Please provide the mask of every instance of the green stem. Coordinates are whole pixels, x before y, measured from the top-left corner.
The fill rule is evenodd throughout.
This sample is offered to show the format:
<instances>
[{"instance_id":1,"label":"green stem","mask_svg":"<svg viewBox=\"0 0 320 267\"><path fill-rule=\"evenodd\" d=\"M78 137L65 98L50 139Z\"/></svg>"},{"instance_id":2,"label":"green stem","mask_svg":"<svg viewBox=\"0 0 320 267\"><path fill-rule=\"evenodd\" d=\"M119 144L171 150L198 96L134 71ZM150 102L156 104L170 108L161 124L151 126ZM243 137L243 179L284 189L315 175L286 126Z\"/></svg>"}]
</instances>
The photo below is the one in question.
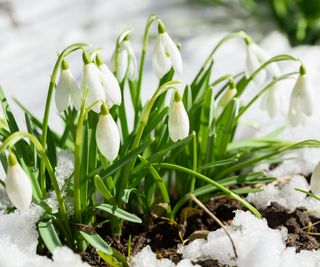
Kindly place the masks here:
<instances>
[{"instance_id":1,"label":"green stem","mask_svg":"<svg viewBox=\"0 0 320 267\"><path fill-rule=\"evenodd\" d=\"M197 171L197 136L196 133L193 137L193 171ZM195 176L192 176L191 181L190 192L192 193L194 191L195 185Z\"/></svg>"},{"instance_id":2,"label":"green stem","mask_svg":"<svg viewBox=\"0 0 320 267\"><path fill-rule=\"evenodd\" d=\"M126 78L124 78L124 79L120 84L121 91L122 97L122 101L119 107L118 107L120 123L121 125L121 129L123 140L126 140L129 134L128 124L127 120L125 104L124 95L124 89Z\"/></svg>"},{"instance_id":3,"label":"green stem","mask_svg":"<svg viewBox=\"0 0 320 267\"><path fill-rule=\"evenodd\" d=\"M65 57L71 53L88 45L89 44L83 43L75 43L65 48L59 56L56 62L52 72L47 95L43 120L42 129L42 133L41 142L42 146L46 151L47 139L48 125L50 109L53 91L55 87L56 83L56 78L62 61ZM47 196L46 195L46 189L45 170L45 166L43 160L40 164L40 184L42 191L43 197Z\"/></svg>"},{"instance_id":4,"label":"green stem","mask_svg":"<svg viewBox=\"0 0 320 267\"><path fill-rule=\"evenodd\" d=\"M213 185L214 186L223 192L227 195L233 198L243 205L245 207L251 211L257 218L262 219L261 215L252 205L230 190L206 176L203 175L197 172L192 170L175 164L167 163L155 163L157 164L153 164L164 168L171 169L175 169L175 170L183 172L198 178L204 181L209 184Z\"/></svg>"},{"instance_id":5,"label":"green stem","mask_svg":"<svg viewBox=\"0 0 320 267\"><path fill-rule=\"evenodd\" d=\"M91 109L86 110L86 99L88 91L86 90L84 97L83 96L80 112L80 114L77 126L76 133L75 143L74 158L75 156L74 163L74 198L75 218L75 222L81 223L82 218L81 217L81 194L80 190L81 176L81 145L83 136L82 131L83 133L83 125L86 115L90 110ZM92 105L89 107L93 107Z\"/></svg>"},{"instance_id":6,"label":"green stem","mask_svg":"<svg viewBox=\"0 0 320 267\"><path fill-rule=\"evenodd\" d=\"M137 86L137 91L135 103L135 106L139 109L141 105L140 100L141 89L143 76L144 69L145 63L145 59L147 51L149 36L149 31L152 24L156 19L157 21L157 16L153 15L150 15L147 21L144 33L143 39L143 43L139 68L139 72ZM135 117L135 122L137 121L137 117ZM134 112L138 113L138 109Z\"/></svg>"}]
</instances>

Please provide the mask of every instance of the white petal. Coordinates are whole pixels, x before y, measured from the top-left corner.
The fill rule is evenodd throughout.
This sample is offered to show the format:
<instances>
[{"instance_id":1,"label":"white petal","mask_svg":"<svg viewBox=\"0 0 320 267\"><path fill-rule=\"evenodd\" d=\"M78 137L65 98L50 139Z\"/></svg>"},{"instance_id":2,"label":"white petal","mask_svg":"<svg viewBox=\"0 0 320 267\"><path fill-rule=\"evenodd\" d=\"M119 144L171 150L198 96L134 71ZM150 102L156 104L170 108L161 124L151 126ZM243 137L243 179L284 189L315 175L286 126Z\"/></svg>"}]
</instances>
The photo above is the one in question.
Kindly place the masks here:
<instances>
[{"instance_id":1,"label":"white petal","mask_svg":"<svg viewBox=\"0 0 320 267\"><path fill-rule=\"evenodd\" d=\"M299 90L299 94L301 98L301 106L302 110L306 116L311 116L313 112L314 107L313 104L313 93L307 78L306 75L299 75L295 87L297 87L297 90Z\"/></svg>"},{"instance_id":2,"label":"white petal","mask_svg":"<svg viewBox=\"0 0 320 267\"><path fill-rule=\"evenodd\" d=\"M260 66L261 65L257 56L255 53L253 48L252 47L253 44L249 44L248 46L247 44L246 66L245 71L247 79L248 78L252 75L253 72L257 70ZM266 73L263 69L262 71L260 71L258 75L254 78L254 82L258 85L260 85L264 83L266 78Z\"/></svg>"},{"instance_id":3,"label":"white petal","mask_svg":"<svg viewBox=\"0 0 320 267\"><path fill-rule=\"evenodd\" d=\"M280 91L281 89L279 88L277 83L275 84L274 84L272 88L268 89L263 98L261 104L261 109L265 110L267 111L270 118L274 118L277 114L281 112L281 105L283 105L282 95Z\"/></svg>"},{"instance_id":4,"label":"white petal","mask_svg":"<svg viewBox=\"0 0 320 267\"><path fill-rule=\"evenodd\" d=\"M252 46L252 48L260 63L260 65L264 63L270 59L271 57L268 53L259 46L257 44L253 43ZM274 77L276 77L280 75L280 69L277 63L275 62L267 66L267 71Z\"/></svg>"},{"instance_id":5,"label":"white petal","mask_svg":"<svg viewBox=\"0 0 320 267\"><path fill-rule=\"evenodd\" d=\"M122 48L121 47L118 57L118 65L117 74L117 78L119 82L122 82L126 74L128 66L128 54L126 50Z\"/></svg>"},{"instance_id":6,"label":"white petal","mask_svg":"<svg viewBox=\"0 0 320 267\"><path fill-rule=\"evenodd\" d=\"M183 101L178 102L174 101L169 114L168 126L169 134L170 138L175 142L188 136L189 132L189 120L188 115L186 111L182 102Z\"/></svg>"},{"instance_id":7,"label":"white petal","mask_svg":"<svg viewBox=\"0 0 320 267\"><path fill-rule=\"evenodd\" d=\"M55 100L56 106L57 108L60 113L64 111L69 106L70 100L70 94L68 86L69 75L71 74L70 71L71 70L62 70L60 74L59 80L55 91Z\"/></svg>"},{"instance_id":8,"label":"white petal","mask_svg":"<svg viewBox=\"0 0 320 267\"><path fill-rule=\"evenodd\" d=\"M103 85L105 91L106 97L107 102L109 102L109 107L110 109L110 104L120 105L121 103L121 91L117 80L105 64L103 64L99 66L99 68L101 72L101 81Z\"/></svg>"},{"instance_id":9,"label":"white petal","mask_svg":"<svg viewBox=\"0 0 320 267\"><path fill-rule=\"evenodd\" d=\"M317 195L320 195L320 161L315 168L312 174L310 183L311 189L312 192Z\"/></svg>"},{"instance_id":10,"label":"white petal","mask_svg":"<svg viewBox=\"0 0 320 267\"><path fill-rule=\"evenodd\" d=\"M167 32L164 33L160 35L162 35L161 38L163 38L163 42L166 50L169 52L172 63L172 65L175 71L180 75L181 75L183 71L183 67L182 58L179 50L176 45L172 40L168 34Z\"/></svg>"},{"instance_id":11,"label":"white petal","mask_svg":"<svg viewBox=\"0 0 320 267\"><path fill-rule=\"evenodd\" d=\"M120 137L119 130L115 122L110 114L106 114L108 115L100 115L96 130L96 140L99 150L103 155L104 157L110 161L114 160L117 156L119 151L120 145Z\"/></svg>"},{"instance_id":12,"label":"white petal","mask_svg":"<svg viewBox=\"0 0 320 267\"><path fill-rule=\"evenodd\" d=\"M133 81L137 79L137 72L138 74L137 65L137 60L135 54L133 50L130 42L128 41L124 41L123 45L127 51L128 55L128 61L127 76L129 80Z\"/></svg>"},{"instance_id":13,"label":"white petal","mask_svg":"<svg viewBox=\"0 0 320 267\"><path fill-rule=\"evenodd\" d=\"M86 86L88 89L87 106L89 106L98 100L105 101L106 96L105 95L105 91L101 82L100 75L100 70L92 63L83 66L83 78L81 86L83 93ZM100 109L101 103L94 105L93 110L96 112L100 112Z\"/></svg>"},{"instance_id":14,"label":"white petal","mask_svg":"<svg viewBox=\"0 0 320 267\"><path fill-rule=\"evenodd\" d=\"M70 72L68 78L68 85L69 93L71 97L71 101L74 107L78 110L79 110L81 106L81 102L82 98L81 91L79 87L70 70L67 70Z\"/></svg>"},{"instance_id":15,"label":"white petal","mask_svg":"<svg viewBox=\"0 0 320 267\"><path fill-rule=\"evenodd\" d=\"M30 179L22 168L18 162L13 166L9 165L7 173L6 182L5 180L7 193L11 201L15 207L21 210L25 210L31 205L32 199L32 187Z\"/></svg>"},{"instance_id":16,"label":"white petal","mask_svg":"<svg viewBox=\"0 0 320 267\"><path fill-rule=\"evenodd\" d=\"M289 123L294 127L298 126L302 121L303 119L303 114L301 110L301 102L298 95L296 90L293 90L293 91L290 98L289 111L288 115Z\"/></svg>"},{"instance_id":17,"label":"white petal","mask_svg":"<svg viewBox=\"0 0 320 267\"><path fill-rule=\"evenodd\" d=\"M156 41L155 46L153 50L152 57L152 63L153 69L157 77L160 79L169 71L172 65L171 61L170 56L165 53L165 48L164 46L161 42L160 34L159 34Z\"/></svg>"}]
</instances>

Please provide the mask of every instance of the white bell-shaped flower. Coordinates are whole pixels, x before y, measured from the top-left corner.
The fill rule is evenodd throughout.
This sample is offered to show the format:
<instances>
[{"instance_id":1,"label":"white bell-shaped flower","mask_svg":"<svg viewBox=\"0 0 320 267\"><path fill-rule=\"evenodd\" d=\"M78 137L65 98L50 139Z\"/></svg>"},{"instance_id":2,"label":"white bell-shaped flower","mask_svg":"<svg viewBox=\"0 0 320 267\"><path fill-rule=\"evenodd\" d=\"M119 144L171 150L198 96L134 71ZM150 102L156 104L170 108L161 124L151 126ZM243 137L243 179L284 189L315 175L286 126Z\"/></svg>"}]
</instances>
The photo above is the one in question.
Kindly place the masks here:
<instances>
[{"instance_id":1,"label":"white bell-shaped flower","mask_svg":"<svg viewBox=\"0 0 320 267\"><path fill-rule=\"evenodd\" d=\"M88 90L87 101L87 106L89 106L98 101L105 101L106 99L106 95L104 87L101 81L101 75L100 71L97 66L93 63L92 62L88 55L84 52L83 55L83 60L84 64L83 69L83 75L81 84L81 88L83 92L87 89ZM97 103L99 104L94 105L92 109L94 111L98 113L100 110L101 103Z\"/></svg>"},{"instance_id":2,"label":"white bell-shaped flower","mask_svg":"<svg viewBox=\"0 0 320 267\"><path fill-rule=\"evenodd\" d=\"M189 118L187 113L184 107L181 97L177 91L173 103L169 113L168 124L169 135L173 142L175 142L188 136L189 132Z\"/></svg>"},{"instance_id":3,"label":"white bell-shaped flower","mask_svg":"<svg viewBox=\"0 0 320 267\"><path fill-rule=\"evenodd\" d=\"M291 95L290 100L289 108L289 112L288 116L290 124L294 127L298 126L300 124L304 124L306 118L311 116L314 108L313 103L313 93L309 83L307 79L306 72L304 66L300 66L300 74L296 82Z\"/></svg>"},{"instance_id":4,"label":"white bell-shaped flower","mask_svg":"<svg viewBox=\"0 0 320 267\"><path fill-rule=\"evenodd\" d=\"M284 101L282 92L280 91L281 89L278 84L278 82L277 82L272 85L272 87L267 90L264 94L261 104L261 109L267 111L268 114L270 118L274 118L275 116L283 111L283 105Z\"/></svg>"},{"instance_id":5,"label":"white bell-shaped flower","mask_svg":"<svg viewBox=\"0 0 320 267\"><path fill-rule=\"evenodd\" d=\"M32 187L30 179L26 173L22 168L18 162L15 155L9 151L7 176L5 181L7 194L14 206L20 210L25 210L31 205L32 199Z\"/></svg>"},{"instance_id":6,"label":"white bell-shaped flower","mask_svg":"<svg viewBox=\"0 0 320 267\"><path fill-rule=\"evenodd\" d=\"M177 74L182 75L183 67L182 58L179 50L168 34L162 22L159 22L158 29L159 34L158 34L155 45L152 55L152 65L155 73L160 80L173 66L173 68Z\"/></svg>"},{"instance_id":7,"label":"white bell-shaped flower","mask_svg":"<svg viewBox=\"0 0 320 267\"><path fill-rule=\"evenodd\" d=\"M96 60L96 64L97 64L100 71L100 76L101 82L105 91L107 105L111 108L113 104L114 105L120 105L121 103L121 92L120 87L117 80L113 74L109 69L104 62L102 57L98 54L97 53Z\"/></svg>"},{"instance_id":8,"label":"white bell-shaped flower","mask_svg":"<svg viewBox=\"0 0 320 267\"><path fill-rule=\"evenodd\" d=\"M61 66L61 70L60 75L57 86L56 87L55 100L56 106L57 108L60 113L62 112L70 106L68 105L73 105L77 110L80 108L81 104L81 91L70 70L68 64L65 60L63 60Z\"/></svg>"},{"instance_id":9,"label":"white bell-shaped flower","mask_svg":"<svg viewBox=\"0 0 320 267\"><path fill-rule=\"evenodd\" d=\"M246 77L249 78L260 66L271 58L271 56L259 46L251 41L247 39L246 42L247 46L246 55L246 65L245 69ZM273 62L266 67L266 69L260 71L254 79L254 82L258 85L259 85L263 84L266 80L268 76L275 77L279 76L280 72L280 70L277 63Z\"/></svg>"},{"instance_id":10,"label":"white bell-shaped flower","mask_svg":"<svg viewBox=\"0 0 320 267\"><path fill-rule=\"evenodd\" d=\"M96 142L99 150L104 157L110 161L113 161L117 156L119 151L120 145L120 135L118 127L111 115L106 104L101 104L101 110L98 123L96 129Z\"/></svg>"},{"instance_id":11,"label":"white bell-shaped flower","mask_svg":"<svg viewBox=\"0 0 320 267\"><path fill-rule=\"evenodd\" d=\"M319 196L320 196L320 161L315 168L312 174L310 182L311 191L315 194Z\"/></svg>"},{"instance_id":12,"label":"white bell-shaped flower","mask_svg":"<svg viewBox=\"0 0 320 267\"><path fill-rule=\"evenodd\" d=\"M129 80L133 81L137 79L137 72L138 74L137 65L137 60L134 52L130 42L128 38L128 36L126 36L126 38L121 42L118 57L118 61L116 65L115 58L115 51L112 57L113 72L117 74L117 78L119 82L122 82L125 77L126 76Z\"/></svg>"}]
</instances>

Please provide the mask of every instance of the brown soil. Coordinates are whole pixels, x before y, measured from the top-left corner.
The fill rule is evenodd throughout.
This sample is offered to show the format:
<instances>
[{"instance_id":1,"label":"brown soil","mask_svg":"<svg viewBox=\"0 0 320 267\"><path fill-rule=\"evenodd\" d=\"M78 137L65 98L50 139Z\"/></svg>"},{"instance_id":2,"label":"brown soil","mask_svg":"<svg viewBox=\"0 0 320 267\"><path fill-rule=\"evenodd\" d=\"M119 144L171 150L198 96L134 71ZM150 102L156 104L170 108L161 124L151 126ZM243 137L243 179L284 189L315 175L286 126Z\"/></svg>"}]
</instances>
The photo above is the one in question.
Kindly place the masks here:
<instances>
[{"instance_id":1,"label":"brown soil","mask_svg":"<svg viewBox=\"0 0 320 267\"><path fill-rule=\"evenodd\" d=\"M146 230L136 224L124 224L124 233L121 239L115 239L108 235L104 237L110 245L121 252L124 255L128 255L128 244L129 234L132 234L131 247L131 255L135 255L139 251L148 244L156 254L158 258L168 258L177 264L181 259L181 255L176 252L177 245L187 241L196 233L205 236L206 231L214 231L220 227L205 213L200 210L194 210L194 215L183 221L179 221L175 226L161 219L154 220L148 230ZM320 224L315 224L318 220L307 214L304 209L297 209L291 212L277 203L273 203L260 213L267 219L270 228L278 229L283 226L288 229L288 238L286 242L287 246L296 247L297 251L304 250L312 250L320 248L320 235L312 235L320 232ZM234 216L234 211L238 209L244 209L236 201L228 197L220 197L206 203L206 205L220 220L226 224L230 224ZM94 267L107 266L97 255L94 249L90 249L86 252L81 254L82 258ZM201 266L206 267L223 267L217 261L211 260L206 260L199 262L194 262Z\"/></svg>"}]
</instances>

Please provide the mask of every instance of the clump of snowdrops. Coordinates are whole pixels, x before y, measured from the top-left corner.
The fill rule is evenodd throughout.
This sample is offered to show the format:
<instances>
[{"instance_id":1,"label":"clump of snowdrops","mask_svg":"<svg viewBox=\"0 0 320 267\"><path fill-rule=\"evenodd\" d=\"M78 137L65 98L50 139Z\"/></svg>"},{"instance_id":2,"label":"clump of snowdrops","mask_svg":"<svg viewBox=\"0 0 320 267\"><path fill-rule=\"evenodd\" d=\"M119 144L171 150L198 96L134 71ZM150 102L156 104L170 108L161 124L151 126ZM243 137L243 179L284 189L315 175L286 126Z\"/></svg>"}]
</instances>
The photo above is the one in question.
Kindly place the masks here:
<instances>
[{"instance_id":1,"label":"clump of snowdrops","mask_svg":"<svg viewBox=\"0 0 320 267\"><path fill-rule=\"evenodd\" d=\"M1 162L8 175L3 185L16 209L25 210L33 203L42 207L44 212L37 226L43 243L51 253L58 246L67 245L77 251L85 250L89 244L97 249L100 256L110 263L116 261L125 264L126 259L108 245L95 230L105 224L109 226L113 235L121 235L124 220L136 223L148 223L151 214L166 223L177 224L177 216L181 209L191 204L189 192L204 201L221 194L227 195L237 200L259 218L261 214L240 195L259 190L245 185L272 181L272 177L265 177L263 173L251 171L253 166L262 162L280 162L280 153L305 146L319 146L318 141L311 140L295 143L279 140L271 135L264 138L235 141L234 136L242 116L258 98L263 98L263 106L272 118L283 104L278 97L279 90L286 90L277 84L283 79L297 79L291 96L288 117L292 126L299 125L312 114L312 99L305 68L299 59L286 55L271 57L244 32L231 33L222 39L213 49L191 83L180 91L179 86L182 82L174 77L183 73L183 63L179 48L169 35L164 24L157 16L151 15L146 23L139 62L130 42L131 30L124 31L117 40L109 68L102 57L101 52L85 43L72 44L63 50L59 55L51 75L43 119L39 120L20 104L25 113L27 132L20 131L2 90L0 94L4 117L1 121ZM245 71L237 74L226 74L220 77L212 76L215 55L221 46L235 38L243 39L246 50ZM152 65L159 82L150 99L142 104L141 93L145 62L150 43L154 46L152 53ZM61 185L56 178L57 152L69 150L74 156L74 171ZM69 54L81 53L83 62L80 86L68 64ZM58 134L48 124L50 112L56 108L65 124L63 134ZM124 92L128 88L134 113L133 130L128 127L127 107L124 100ZM282 74L278 65L278 61L290 61L298 63L296 72ZM250 84L254 84L255 96L251 99L241 102L241 96ZM153 24L157 24L156 40L148 40ZM229 186L242 185L239 189L231 191ZM51 206L53 195L58 208ZM51 103L54 98L56 107Z\"/></svg>"}]
</instances>

